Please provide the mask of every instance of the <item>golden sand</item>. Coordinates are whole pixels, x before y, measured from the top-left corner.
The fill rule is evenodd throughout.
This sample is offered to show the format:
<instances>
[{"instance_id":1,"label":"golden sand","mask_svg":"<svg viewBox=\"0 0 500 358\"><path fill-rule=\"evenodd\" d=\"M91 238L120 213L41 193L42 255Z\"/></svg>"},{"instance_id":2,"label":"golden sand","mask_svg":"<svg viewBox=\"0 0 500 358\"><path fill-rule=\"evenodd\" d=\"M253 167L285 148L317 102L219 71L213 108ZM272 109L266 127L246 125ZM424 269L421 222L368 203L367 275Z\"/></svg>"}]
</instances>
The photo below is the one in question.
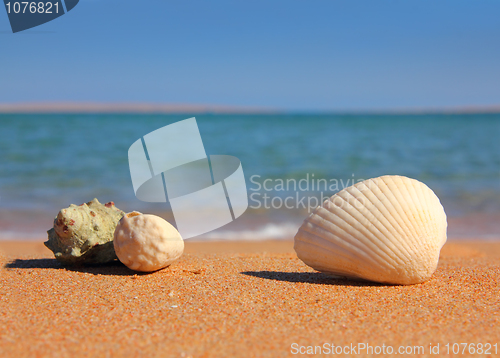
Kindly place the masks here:
<instances>
[{"instance_id":1,"label":"golden sand","mask_svg":"<svg viewBox=\"0 0 500 358\"><path fill-rule=\"evenodd\" d=\"M150 274L137 274L119 263L91 267L63 268L41 242L0 242L0 357L263 357L292 357L294 352L321 348L323 354L339 345L355 356L366 356L371 345L375 357L377 347L386 349L421 349L418 356L430 356L430 345L446 356L448 343L451 354L454 343L497 344L497 355L500 355L500 242L450 242L443 248L438 269L430 281L422 284L407 286L392 286L332 278L308 268L295 256L292 241L195 243L187 241L184 256L170 267ZM355 349L364 343L367 348L361 351ZM493 345L489 352L495 353Z\"/></svg>"}]
</instances>

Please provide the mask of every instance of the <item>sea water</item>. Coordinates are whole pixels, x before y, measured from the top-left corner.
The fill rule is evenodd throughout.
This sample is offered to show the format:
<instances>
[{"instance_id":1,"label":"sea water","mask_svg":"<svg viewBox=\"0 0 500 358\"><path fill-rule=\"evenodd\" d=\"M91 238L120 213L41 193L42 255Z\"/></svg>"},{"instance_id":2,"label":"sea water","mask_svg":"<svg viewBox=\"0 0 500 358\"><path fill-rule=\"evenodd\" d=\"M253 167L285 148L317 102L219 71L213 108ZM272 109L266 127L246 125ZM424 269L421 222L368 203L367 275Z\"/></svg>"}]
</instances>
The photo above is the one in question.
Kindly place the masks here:
<instances>
[{"instance_id":1,"label":"sea water","mask_svg":"<svg viewBox=\"0 0 500 358\"><path fill-rule=\"evenodd\" d=\"M232 224L205 235L204 238L291 238L305 216L323 199L359 180L390 174L404 175L424 182L438 195L449 217L471 217L492 218L493 224L481 225L467 235L500 235L496 222L500 211L500 114L271 114L261 115L239 114L196 114L196 118L207 155L221 154L234 156L240 159L246 179L250 209ZM122 210L158 213L175 222L168 204L144 203L135 198L128 163L128 147L138 139L156 129L193 116L187 114L0 114L0 238L42 238L60 208L89 201L96 196L101 202L114 201ZM460 237L460 228L453 233Z\"/></svg>"}]
</instances>

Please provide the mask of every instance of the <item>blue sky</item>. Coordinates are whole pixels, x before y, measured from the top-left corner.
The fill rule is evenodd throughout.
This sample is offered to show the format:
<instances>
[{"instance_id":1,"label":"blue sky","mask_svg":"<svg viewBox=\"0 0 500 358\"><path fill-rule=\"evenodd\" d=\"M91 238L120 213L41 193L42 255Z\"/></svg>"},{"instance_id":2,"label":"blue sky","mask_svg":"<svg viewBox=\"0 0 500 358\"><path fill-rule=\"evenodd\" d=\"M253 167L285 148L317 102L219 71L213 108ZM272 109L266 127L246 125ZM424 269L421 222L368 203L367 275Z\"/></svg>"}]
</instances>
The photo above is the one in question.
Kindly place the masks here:
<instances>
[{"instance_id":1,"label":"blue sky","mask_svg":"<svg viewBox=\"0 0 500 358\"><path fill-rule=\"evenodd\" d=\"M139 102L204 104L267 107L295 111L362 110L372 109L500 105L500 2L491 0L472 1L382 0L358 1L297 1L259 0L245 1L143 0L80 0L80 4L67 14L51 22L17 34L12 34L5 10L0 9L0 103L44 101Z\"/></svg>"}]
</instances>

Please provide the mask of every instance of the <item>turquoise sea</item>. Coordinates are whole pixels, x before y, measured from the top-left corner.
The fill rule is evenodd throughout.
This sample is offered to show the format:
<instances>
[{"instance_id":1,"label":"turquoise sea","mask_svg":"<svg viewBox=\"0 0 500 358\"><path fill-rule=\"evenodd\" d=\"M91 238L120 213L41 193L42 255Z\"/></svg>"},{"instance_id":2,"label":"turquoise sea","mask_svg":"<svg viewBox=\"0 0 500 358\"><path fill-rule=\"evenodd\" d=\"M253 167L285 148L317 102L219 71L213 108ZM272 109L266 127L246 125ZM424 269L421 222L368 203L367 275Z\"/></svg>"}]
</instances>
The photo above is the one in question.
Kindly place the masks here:
<instances>
[{"instance_id":1,"label":"turquoise sea","mask_svg":"<svg viewBox=\"0 0 500 358\"><path fill-rule=\"evenodd\" d=\"M331 186L312 189L313 180L325 179L328 183L337 183L340 189L351 180L365 179L386 174L399 174L417 179L427 184L439 196L452 222L460 223L450 227L450 236L500 236L500 176L500 114L421 114L403 115L389 114L365 115L275 114L271 115L205 114L195 115L207 154L223 154L236 156L241 160L249 194L255 194L249 202L252 208L234 223L206 236L211 238L236 236L242 238L285 237L291 238L307 211L302 208L291 210L279 205L280 201L295 194L295 190L278 184L307 181L311 186L299 194L308 198L334 194L335 188ZM79 204L97 197L101 202L114 201L118 207L126 211L135 210L168 214L169 206L141 202L135 198L128 165L128 149L133 142L153 130L193 116L189 114L164 115L136 114L0 114L0 239L23 238L43 238L59 209L72 203ZM265 193L274 200L274 205L266 209L262 198Z\"/></svg>"}]
</instances>

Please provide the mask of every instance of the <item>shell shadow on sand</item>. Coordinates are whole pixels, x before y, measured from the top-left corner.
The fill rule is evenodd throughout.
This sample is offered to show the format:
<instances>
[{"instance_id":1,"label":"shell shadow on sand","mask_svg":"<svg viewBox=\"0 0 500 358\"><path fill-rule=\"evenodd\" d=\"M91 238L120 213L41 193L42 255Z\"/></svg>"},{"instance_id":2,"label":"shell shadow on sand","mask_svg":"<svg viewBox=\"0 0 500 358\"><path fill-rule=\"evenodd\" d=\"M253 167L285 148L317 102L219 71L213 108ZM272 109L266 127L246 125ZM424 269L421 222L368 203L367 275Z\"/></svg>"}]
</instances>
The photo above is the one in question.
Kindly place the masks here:
<instances>
[{"instance_id":1,"label":"shell shadow on sand","mask_svg":"<svg viewBox=\"0 0 500 358\"><path fill-rule=\"evenodd\" d=\"M273 280L296 283L308 283L321 285L344 286L393 286L374 282L337 277L318 272L291 272L269 271L245 271L240 274L266 279Z\"/></svg>"},{"instance_id":2,"label":"shell shadow on sand","mask_svg":"<svg viewBox=\"0 0 500 358\"><path fill-rule=\"evenodd\" d=\"M67 270L76 272L89 273L95 275L125 276L146 275L149 273L143 273L131 270L117 260L108 263L100 264L96 264L74 265L70 266L61 264L58 260L50 258L45 258L43 259L16 259L6 264L3 268L10 269L46 269Z\"/></svg>"}]
</instances>

